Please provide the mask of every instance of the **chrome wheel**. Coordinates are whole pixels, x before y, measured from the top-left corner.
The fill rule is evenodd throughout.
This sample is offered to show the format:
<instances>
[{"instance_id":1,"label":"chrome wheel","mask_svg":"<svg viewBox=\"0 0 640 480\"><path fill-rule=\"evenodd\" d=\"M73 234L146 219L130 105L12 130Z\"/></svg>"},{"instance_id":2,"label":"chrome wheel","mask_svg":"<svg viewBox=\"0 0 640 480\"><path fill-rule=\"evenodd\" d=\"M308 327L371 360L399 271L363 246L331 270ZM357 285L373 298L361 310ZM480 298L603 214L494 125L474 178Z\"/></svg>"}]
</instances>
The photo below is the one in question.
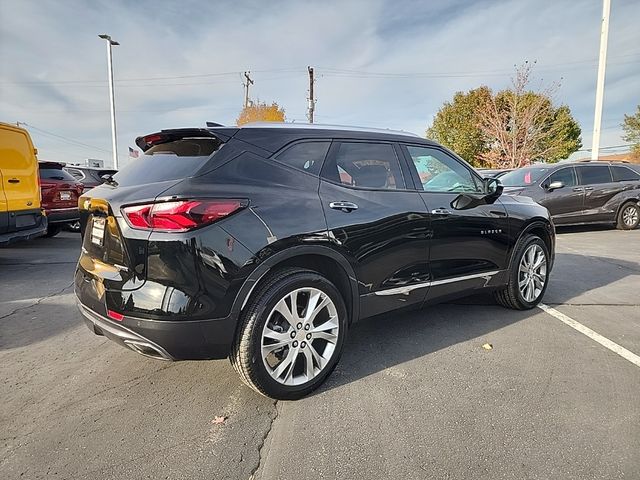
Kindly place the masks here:
<instances>
[{"instance_id":1,"label":"chrome wheel","mask_svg":"<svg viewBox=\"0 0 640 480\"><path fill-rule=\"evenodd\" d=\"M630 227L634 227L638 222L638 209L632 205L627 207L623 210L622 215L623 222L626 226Z\"/></svg>"},{"instance_id":2,"label":"chrome wheel","mask_svg":"<svg viewBox=\"0 0 640 480\"><path fill-rule=\"evenodd\" d=\"M339 324L336 306L326 293L316 288L307 287L294 290L278 301L270 313L264 326L261 341L261 354L265 368L272 378L283 385L300 385L308 382L321 373L333 356L338 341Z\"/></svg>"},{"instance_id":3,"label":"chrome wheel","mask_svg":"<svg viewBox=\"0 0 640 480\"><path fill-rule=\"evenodd\" d=\"M544 288L547 277L547 263L545 254L541 246L537 244L531 244L524 253L520 261L518 280L518 285L521 296L527 302L533 302L539 298Z\"/></svg>"}]
</instances>

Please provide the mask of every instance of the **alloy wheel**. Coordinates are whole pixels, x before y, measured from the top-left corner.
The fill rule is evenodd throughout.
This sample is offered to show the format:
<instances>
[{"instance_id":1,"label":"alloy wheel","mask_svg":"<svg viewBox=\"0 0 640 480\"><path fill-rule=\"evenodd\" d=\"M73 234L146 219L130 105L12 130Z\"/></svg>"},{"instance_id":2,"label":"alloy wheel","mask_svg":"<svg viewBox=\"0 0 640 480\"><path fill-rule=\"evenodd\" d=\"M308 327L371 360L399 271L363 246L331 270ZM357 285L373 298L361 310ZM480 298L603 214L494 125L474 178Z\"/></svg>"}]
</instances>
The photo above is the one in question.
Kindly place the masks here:
<instances>
[{"instance_id":1,"label":"alloy wheel","mask_svg":"<svg viewBox=\"0 0 640 480\"><path fill-rule=\"evenodd\" d=\"M545 254L541 246L537 244L532 244L526 250L521 258L519 267L518 284L520 293L525 301L531 303L538 299L544 289L547 277L547 263Z\"/></svg>"},{"instance_id":2,"label":"alloy wheel","mask_svg":"<svg viewBox=\"0 0 640 480\"><path fill-rule=\"evenodd\" d=\"M325 292L315 288L307 287L294 290L278 301L271 311L264 326L261 339L261 354L264 366L272 378L283 385L301 385L310 381L322 372L333 356L338 341L339 323L335 304Z\"/></svg>"},{"instance_id":3,"label":"alloy wheel","mask_svg":"<svg viewBox=\"0 0 640 480\"><path fill-rule=\"evenodd\" d=\"M630 206L626 207L623 211L622 216L623 222L626 226L631 227L635 226L638 222L638 210L635 206Z\"/></svg>"}]
</instances>

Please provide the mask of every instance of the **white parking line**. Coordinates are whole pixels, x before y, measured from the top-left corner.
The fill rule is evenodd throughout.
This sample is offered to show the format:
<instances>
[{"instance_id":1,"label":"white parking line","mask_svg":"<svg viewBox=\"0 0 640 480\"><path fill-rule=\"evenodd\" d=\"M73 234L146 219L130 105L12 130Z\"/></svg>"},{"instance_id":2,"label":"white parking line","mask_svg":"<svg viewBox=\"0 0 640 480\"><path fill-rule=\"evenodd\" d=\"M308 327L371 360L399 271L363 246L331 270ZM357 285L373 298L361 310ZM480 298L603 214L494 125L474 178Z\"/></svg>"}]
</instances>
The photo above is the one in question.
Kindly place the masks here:
<instances>
[{"instance_id":1,"label":"white parking line","mask_svg":"<svg viewBox=\"0 0 640 480\"><path fill-rule=\"evenodd\" d=\"M634 364L640 368L640 356L637 355L587 327L568 316L551 307L544 304L540 303L538 307L562 322L595 341Z\"/></svg>"}]
</instances>

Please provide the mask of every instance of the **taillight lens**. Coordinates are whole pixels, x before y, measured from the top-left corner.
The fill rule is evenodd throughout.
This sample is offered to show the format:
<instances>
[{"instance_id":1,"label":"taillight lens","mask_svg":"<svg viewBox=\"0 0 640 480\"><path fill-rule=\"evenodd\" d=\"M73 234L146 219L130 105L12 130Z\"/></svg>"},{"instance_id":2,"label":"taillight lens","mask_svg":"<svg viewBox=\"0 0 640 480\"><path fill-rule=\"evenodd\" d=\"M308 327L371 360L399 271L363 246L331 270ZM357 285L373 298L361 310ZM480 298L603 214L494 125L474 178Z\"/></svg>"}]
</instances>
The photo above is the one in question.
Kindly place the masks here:
<instances>
[{"instance_id":1,"label":"taillight lens","mask_svg":"<svg viewBox=\"0 0 640 480\"><path fill-rule=\"evenodd\" d=\"M246 206L246 201L235 199L208 199L206 200L190 200L174 201L142 205L129 206L122 209L125 217L132 228L147 230L155 230L177 232L182 232L215 222L229 215Z\"/></svg>"}]
</instances>

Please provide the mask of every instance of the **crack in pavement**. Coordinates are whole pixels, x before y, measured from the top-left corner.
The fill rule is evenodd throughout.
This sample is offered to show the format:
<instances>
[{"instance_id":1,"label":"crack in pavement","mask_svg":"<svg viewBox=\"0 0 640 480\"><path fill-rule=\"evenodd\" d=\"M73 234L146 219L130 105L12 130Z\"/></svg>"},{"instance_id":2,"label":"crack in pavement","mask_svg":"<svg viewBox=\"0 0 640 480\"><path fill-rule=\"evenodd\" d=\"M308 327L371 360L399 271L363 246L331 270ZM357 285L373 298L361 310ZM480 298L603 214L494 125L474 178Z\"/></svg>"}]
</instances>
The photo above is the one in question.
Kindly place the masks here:
<instances>
[{"instance_id":1,"label":"crack in pavement","mask_svg":"<svg viewBox=\"0 0 640 480\"><path fill-rule=\"evenodd\" d=\"M32 308L39 305L43 301L52 297L63 294L65 291L73 286L74 282L73 282L59 290L45 296L39 298L33 303L25 306L19 307L6 314L0 316L0 320L10 317L16 313L26 309Z\"/></svg>"},{"instance_id":2,"label":"crack in pavement","mask_svg":"<svg viewBox=\"0 0 640 480\"><path fill-rule=\"evenodd\" d=\"M258 455L259 453L258 463L254 469L251 472L249 476L249 480L253 480L256 478L256 474L260 469L263 463L263 451L267 443L267 439L270 435L273 429L274 422L279 417L278 410L278 401L274 400L273 404L274 408L274 413L271 417L270 423L268 428L264 435L260 444L258 448ZM266 458L266 451L264 454L264 458Z\"/></svg>"}]
</instances>

